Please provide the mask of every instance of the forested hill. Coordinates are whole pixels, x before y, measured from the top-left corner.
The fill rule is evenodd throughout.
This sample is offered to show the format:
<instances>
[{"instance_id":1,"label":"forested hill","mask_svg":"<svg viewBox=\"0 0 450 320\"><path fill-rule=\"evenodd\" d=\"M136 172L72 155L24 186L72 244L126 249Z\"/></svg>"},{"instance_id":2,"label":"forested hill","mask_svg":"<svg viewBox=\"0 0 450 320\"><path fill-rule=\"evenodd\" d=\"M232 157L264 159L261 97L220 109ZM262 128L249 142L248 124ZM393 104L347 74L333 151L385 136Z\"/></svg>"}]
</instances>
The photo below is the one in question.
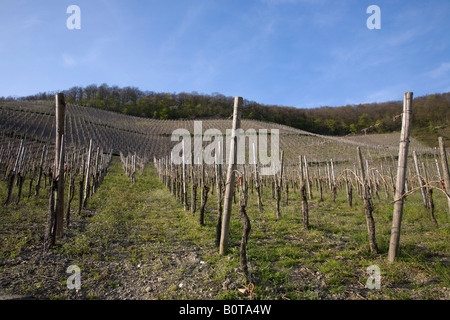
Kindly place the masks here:
<instances>
[{"instance_id":1,"label":"forested hill","mask_svg":"<svg viewBox=\"0 0 450 320\"><path fill-rule=\"evenodd\" d=\"M65 95L66 102L113 111L126 114L157 119L188 119L227 118L231 116L234 98L216 93L210 95L195 93L158 93L150 91L142 91L135 87L120 87L103 84L83 87L75 87L62 91ZM242 118L273 122L290 126L315 133L329 135L344 135L361 132L375 132L380 133L396 131L400 129L401 122L397 116L402 112L402 101L392 101L380 103L370 103L337 107L319 107L310 109L261 104L253 101L244 100L244 107L242 111ZM424 135L435 135L437 130L444 128L447 133L450 126L450 92L435 94L414 98L413 107L413 127L416 133ZM20 98L27 100L39 100L54 99L54 92L48 92Z\"/></svg>"}]
</instances>

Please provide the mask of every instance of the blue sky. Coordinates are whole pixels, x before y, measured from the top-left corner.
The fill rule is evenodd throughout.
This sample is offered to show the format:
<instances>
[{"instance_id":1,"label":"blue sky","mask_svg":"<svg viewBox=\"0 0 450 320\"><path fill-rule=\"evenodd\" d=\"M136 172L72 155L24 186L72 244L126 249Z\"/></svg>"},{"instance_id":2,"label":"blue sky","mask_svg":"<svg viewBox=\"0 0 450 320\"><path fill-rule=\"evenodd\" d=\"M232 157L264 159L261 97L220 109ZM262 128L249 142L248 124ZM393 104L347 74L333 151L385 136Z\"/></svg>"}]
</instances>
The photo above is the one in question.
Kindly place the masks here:
<instances>
[{"instance_id":1,"label":"blue sky","mask_svg":"<svg viewBox=\"0 0 450 320\"><path fill-rule=\"evenodd\" d=\"M0 0L0 96L21 96L46 91L54 91L92 84L131 86L158 92L196 92L210 94L217 92L229 96L240 96L260 103L299 107L303 108L401 100L405 91L413 91L415 96L450 91L450 0L388 0L345 0L339 1L317 0L190 0L179 1L71 0L36 1L26 0L7 1ZM67 7L73 4L81 8L81 30L70 30L66 27ZM381 8L381 30L369 30L365 24L370 15L365 11L373 3Z\"/></svg>"}]
</instances>

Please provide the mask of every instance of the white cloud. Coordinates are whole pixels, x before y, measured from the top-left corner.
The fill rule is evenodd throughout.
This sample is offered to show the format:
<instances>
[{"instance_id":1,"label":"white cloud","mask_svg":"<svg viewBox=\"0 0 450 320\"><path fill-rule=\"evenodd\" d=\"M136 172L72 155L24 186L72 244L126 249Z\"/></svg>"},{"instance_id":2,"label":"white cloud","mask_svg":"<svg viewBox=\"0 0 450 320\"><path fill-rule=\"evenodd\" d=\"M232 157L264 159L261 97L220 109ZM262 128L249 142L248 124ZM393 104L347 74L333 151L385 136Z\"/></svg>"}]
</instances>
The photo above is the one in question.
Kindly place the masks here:
<instances>
[{"instance_id":1,"label":"white cloud","mask_svg":"<svg viewBox=\"0 0 450 320\"><path fill-rule=\"evenodd\" d=\"M403 93L409 91L413 91L410 84L406 83L402 83L404 84L393 85L383 88L381 88L366 95L365 101L370 102L381 102L399 100L403 100Z\"/></svg>"},{"instance_id":2,"label":"white cloud","mask_svg":"<svg viewBox=\"0 0 450 320\"><path fill-rule=\"evenodd\" d=\"M436 79L444 77L448 77L448 76L450 72L450 62L444 62L438 67L428 72L428 74L431 78Z\"/></svg>"},{"instance_id":3,"label":"white cloud","mask_svg":"<svg viewBox=\"0 0 450 320\"><path fill-rule=\"evenodd\" d=\"M62 58L64 66L68 67L72 67L76 65L77 63L77 62L74 57L69 54L65 53L63 53L62 56Z\"/></svg>"},{"instance_id":4,"label":"white cloud","mask_svg":"<svg viewBox=\"0 0 450 320\"><path fill-rule=\"evenodd\" d=\"M102 58L104 58L103 53L107 51L105 50L108 45L114 41L114 39L105 37L106 38L95 39L92 44L90 48L83 52L78 51L70 54L66 52L61 53L62 62L65 67L71 67L78 66L82 64L95 64L97 65L102 62Z\"/></svg>"}]
</instances>

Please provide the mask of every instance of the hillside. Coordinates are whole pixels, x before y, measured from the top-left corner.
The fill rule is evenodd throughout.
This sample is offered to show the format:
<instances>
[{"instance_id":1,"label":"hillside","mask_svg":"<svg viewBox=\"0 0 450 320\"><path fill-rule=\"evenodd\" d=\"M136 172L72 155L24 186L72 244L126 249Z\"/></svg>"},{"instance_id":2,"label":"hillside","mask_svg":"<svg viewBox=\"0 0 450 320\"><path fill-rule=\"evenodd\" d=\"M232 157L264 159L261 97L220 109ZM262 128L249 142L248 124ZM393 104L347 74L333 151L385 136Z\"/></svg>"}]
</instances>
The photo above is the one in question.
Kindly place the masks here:
<instances>
[{"instance_id":1,"label":"hillside","mask_svg":"<svg viewBox=\"0 0 450 320\"><path fill-rule=\"evenodd\" d=\"M99 109L80 106L73 104L68 104L66 108L65 141L70 147L83 148L89 146L89 139L93 140L94 145L100 145L106 150L110 150L116 154L136 153L141 157L151 160L169 155L173 147L179 141L171 141L171 136L174 130L183 128L194 134L194 120L161 120L137 117ZM371 156L387 157L396 156L398 148L398 134L376 135L352 135L344 137L328 136L313 133L280 124L247 119L243 119L241 125L245 131L253 128L257 133L261 129L278 129L280 134L280 149L285 151L286 159L296 162L299 153L307 155L311 161L328 161L332 159L339 161L354 160L356 153L356 145L360 146L364 152L370 152ZM0 135L11 137L24 138L28 141L34 141L39 143L52 144L55 138L54 121L55 108L53 101L2 101L0 105ZM227 129L231 129L231 120L213 119L208 119L201 122L203 131L214 128L225 134ZM427 147L412 137L411 148L426 151ZM211 143L204 140L203 145ZM246 138L247 150L249 142Z\"/></svg>"},{"instance_id":2,"label":"hillside","mask_svg":"<svg viewBox=\"0 0 450 320\"><path fill-rule=\"evenodd\" d=\"M225 119L232 115L233 97L227 97L218 93L208 95L195 92L189 93L158 93L150 91L143 91L134 87L127 87L121 88L104 84L98 86L94 84L84 87L75 87L61 91L65 94L67 102L114 112L146 118L165 120ZM393 101L331 107L324 106L310 109L272 105L266 105L244 99L242 114L243 119L271 122L289 126L318 134L343 136L358 133L385 133L399 131L401 123L398 116L402 109L402 101ZM439 135L449 138L450 134L450 92L415 97L413 102L412 135L431 147L436 147L436 140ZM48 92L20 98L17 100L53 100L54 93Z\"/></svg>"},{"instance_id":3,"label":"hillside","mask_svg":"<svg viewBox=\"0 0 450 320\"><path fill-rule=\"evenodd\" d=\"M217 232L222 211L225 175L215 175L214 165L205 166L204 175L198 166L190 166L186 188L183 194L180 164L164 168L160 165L178 141L171 141L172 131L182 128L194 133L194 120L162 120L138 117L70 103L66 106L64 149L66 153L63 204L63 235L47 250L48 241L54 197L52 175L55 133L55 101L0 101L0 108L0 212L0 299L153 299L157 300L210 299L226 300L385 299L449 299L449 230L448 205L441 190L435 151L412 138L409 150L417 152L430 184L430 210L424 206L412 160L408 162L407 190L400 248L395 265L387 261L392 223L395 172L399 138L399 132L340 136L327 136L275 123L243 119L241 125L246 132L279 129L280 148L285 155L282 191L275 192L274 175L260 175L263 210L259 206L252 165L246 168L243 185L249 184L245 209L252 228L246 245L248 266L254 288L251 294L241 290L249 285L242 268L240 246L243 225L238 212L242 188L236 188L229 233L229 251L224 257L218 253ZM376 226L377 252L373 251L367 231L367 203L363 196L357 167L357 146L361 147L371 186L373 216ZM223 134L231 127L231 119L202 119L202 132L215 128ZM382 273L380 289L370 288L369 267L378 266ZM73 266L80 268L80 289L69 288L70 280L67 270ZM299 184L299 156L305 156L303 168L309 168L310 183ZM130 175L130 162L119 153L138 155L138 170ZM91 138L96 152L92 158L86 148ZM20 163L15 184L15 163ZM44 145L50 149L44 162ZM202 188L198 181L207 181Z\"/></svg>"}]
</instances>

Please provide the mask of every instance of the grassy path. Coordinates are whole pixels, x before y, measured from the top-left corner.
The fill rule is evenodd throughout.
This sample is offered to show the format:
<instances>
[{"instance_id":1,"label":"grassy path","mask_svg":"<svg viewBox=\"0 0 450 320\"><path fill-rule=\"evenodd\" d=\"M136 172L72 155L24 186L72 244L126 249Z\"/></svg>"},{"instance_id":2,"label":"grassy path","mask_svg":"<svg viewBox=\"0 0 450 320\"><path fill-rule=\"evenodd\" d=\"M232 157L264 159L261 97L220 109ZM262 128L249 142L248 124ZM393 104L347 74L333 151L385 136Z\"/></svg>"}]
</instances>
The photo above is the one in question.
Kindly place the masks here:
<instances>
[{"instance_id":1,"label":"grassy path","mask_svg":"<svg viewBox=\"0 0 450 320\"><path fill-rule=\"evenodd\" d=\"M241 225L234 206L231 222L230 253L224 257L219 256L215 245L215 194L209 196L204 228L199 225L197 216L184 211L181 204L170 194L158 179L153 167L148 166L141 177L138 173L135 186L125 175L116 158L99 190L89 202L88 219L74 215L66 235L50 253L42 254L42 244L48 201L45 197L25 199L18 205L0 208L0 292L25 295L45 299L248 299L237 290L243 287L243 277L239 268L239 247ZM290 195L289 206L282 203L282 220L275 220L275 205L266 186L263 199L265 210L261 215L257 210L255 194L250 194L248 210L252 225L248 247L249 268L255 283L254 298L266 299L449 299L450 276L449 267L449 222L445 212L445 201L436 201L436 216L439 222L439 228L432 225L425 210L414 204L420 204L420 195L408 198L402 230L400 257L394 266L386 262L393 205L385 203L375 203L374 215L380 254L373 257L369 252L362 202L355 197L353 209L348 207L343 193L334 203L325 196L325 202L310 201L310 230L303 230L300 211L301 203L298 193ZM366 283L368 276L366 268L375 264L381 269L382 281L380 290L368 290ZM81 291L67 289L67 269L72 264L81 268ZM5 194L3 182L0 186L0 198Z\"/></svg>"}]
</instances>

